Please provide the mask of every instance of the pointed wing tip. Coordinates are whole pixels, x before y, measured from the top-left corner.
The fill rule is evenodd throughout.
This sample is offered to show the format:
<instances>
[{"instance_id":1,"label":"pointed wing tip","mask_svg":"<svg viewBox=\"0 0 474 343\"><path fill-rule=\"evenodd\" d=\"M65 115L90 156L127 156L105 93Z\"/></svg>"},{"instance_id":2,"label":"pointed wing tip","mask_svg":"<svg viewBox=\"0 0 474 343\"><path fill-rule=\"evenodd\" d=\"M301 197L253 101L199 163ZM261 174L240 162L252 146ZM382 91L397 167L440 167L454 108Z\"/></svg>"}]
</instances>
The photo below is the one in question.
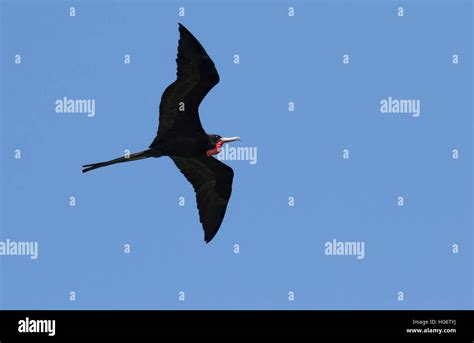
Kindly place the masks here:
<instances>
[{"instance_id":1,"label":"pointed wing tip","mask_svg":"<svg viewBox=\"0 0 474 343\"><path fill-rule=\"evenodd\" d=\"M178 28L180 32L184 31L185 32L189 32L189 31L182 23L178 23Z\"/></svg>"},{"instance_id":2,"label":"pointed wing tip","mask_svg":"<svg viewBox=\"0 0 474 343\"><path fill-rule=\"evenodd\" d=\"M206 244L210 243L216 235L218 230L217 230L214 232L210 233L205 231L205 235L204 240Z\"/></svg>"}]
</instances>

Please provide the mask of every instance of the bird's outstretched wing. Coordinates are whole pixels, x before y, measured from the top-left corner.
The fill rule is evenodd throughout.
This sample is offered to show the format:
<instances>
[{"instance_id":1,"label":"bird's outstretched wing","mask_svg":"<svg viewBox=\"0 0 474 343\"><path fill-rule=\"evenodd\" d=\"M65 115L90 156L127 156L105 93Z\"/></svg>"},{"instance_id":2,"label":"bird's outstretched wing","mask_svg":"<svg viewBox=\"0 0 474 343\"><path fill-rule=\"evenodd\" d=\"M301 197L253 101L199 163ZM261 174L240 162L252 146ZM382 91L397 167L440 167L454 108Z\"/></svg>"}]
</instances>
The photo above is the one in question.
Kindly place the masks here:
<instances>
[{"instance_id":1,"label":"bird's outstretched wing","mask_svg":"<svg viewBox=\"0 0 474 343\"><path fill-rule=\"evenodd\" d=\"M198 111L198 107L206 95L219 81L219 76L214 64L200 43L183 25L179 24L179 29L180 37L178 45L177 64L177 80L169 86L164 92L161 99L160 108L159 125L157 134L157 138L176 132L182 135L200 133L205 133L201 124Z\"/></svg>"},{"instance_id":2,"label":"bird's outstretched wing","mask_svg":"<svg viewBox=\"0 0 474 343\"><path fill-rule=\"evenodd\" d=\"M190 183L193 185L196 196L200 219L205 233L205 240L207 243L213 239L217 232L223 220L229 199L231 195L234 172L231 168L213 157L202 156L189 158L177 157L172 156L171 158Z\"/></svg>"}]
</instances>

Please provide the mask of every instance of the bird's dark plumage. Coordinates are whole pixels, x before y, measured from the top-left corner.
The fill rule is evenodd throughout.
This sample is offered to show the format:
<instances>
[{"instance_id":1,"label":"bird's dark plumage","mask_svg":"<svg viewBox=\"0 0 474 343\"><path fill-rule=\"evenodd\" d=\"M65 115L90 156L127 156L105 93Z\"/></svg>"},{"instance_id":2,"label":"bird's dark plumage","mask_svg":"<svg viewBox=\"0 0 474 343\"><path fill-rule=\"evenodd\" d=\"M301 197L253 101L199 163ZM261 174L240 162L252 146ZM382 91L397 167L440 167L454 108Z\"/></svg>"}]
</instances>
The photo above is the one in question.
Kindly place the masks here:
<instances>
[{"instance_id":1,"label":"bird's dark plumage","mask_svg":"<svg viewBox=\"0 0 474 343\"><path fill-rule=\"evenodd\" d=\"M206 242L211 241L216 234L223 220L231 193L234 173L230 167L211 156L219 152L223 143L239 139L238 137L224 138L218 135L208 135L202 127L198 110L200 104L209 91L219 82L219 76L213 62L199 42L183 25L179 24L179 30L180 36L178 44L177 65L177 78L162 94L160 106L159 124L156 137L147 150L109 161L85 165L81 171L85 172L113 164L151 157L169 156L191 184L195 191L200 220L204 229Z\"/></svg>"},{"instance_id":2,"label":"bird's dark plumage","mask_svg":"<svg viewBox=\"0 0 474 343\"><path fill-rule=\"evenodd\" d=\"M171 157L174 162L188 180L193 186L196 196L200 219L205 233L205 241L208 242L214 237L218 230L224 217L229 199L231 195L234 172L231 168L213 157L203 156L189 158L175 157Z\"/></svg>"},{"instance_id":3,"label":"bird's dark plumage","mask_svg":"<svg viewBox=\"0 0 474 343\"><path fill-rule=\"evenodd\" d=\"M179 24L180 39L178 44L177 67L177 80L167 87L161 98L159 124L157 135L157 139L164 139L168 136L176 134L182 135L187 134L205 133L200 121L198 109L200 104L209 91L219 82L219 76L214 64L202 46L198 41L183 25ZM155 143L155 139L151 146Z\"/></svg>"}]
</instances>

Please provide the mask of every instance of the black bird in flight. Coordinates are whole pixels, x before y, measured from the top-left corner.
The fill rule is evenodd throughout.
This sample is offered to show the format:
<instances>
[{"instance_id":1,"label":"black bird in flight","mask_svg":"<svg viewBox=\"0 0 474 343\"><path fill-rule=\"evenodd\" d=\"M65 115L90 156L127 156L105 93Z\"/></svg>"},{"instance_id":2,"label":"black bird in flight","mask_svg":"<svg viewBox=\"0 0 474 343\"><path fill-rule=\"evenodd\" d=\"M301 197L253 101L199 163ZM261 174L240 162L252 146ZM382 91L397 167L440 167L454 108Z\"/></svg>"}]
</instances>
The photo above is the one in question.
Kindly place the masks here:
<instances>
[{"instance_id":1,"label":"black bird in flight","mask_svg":"<svg viewBox=\"0 0 474 343\"><path fill-rule=\"evenodd\" d=\"M231 195L234 172L230 167L211 156L218 154L224 143L240 140L239 137L224 138L219 135L206 133L201 125L198 109L200 104L209 91L219 82L219 76L213 62L199 42L183 25L179 24L180 39L178 44L177 65L177 80L167 87L161 97L158 132L155 138L147 150L131 154L127 157L121 157L109 161L84 165L81 172L86 172L109 165L154 157L169 156L192 185L196 194L198 211L205 234L206 243L210 242L216 234L223 220L229 199Z\"/></svg>"}]
</instances>

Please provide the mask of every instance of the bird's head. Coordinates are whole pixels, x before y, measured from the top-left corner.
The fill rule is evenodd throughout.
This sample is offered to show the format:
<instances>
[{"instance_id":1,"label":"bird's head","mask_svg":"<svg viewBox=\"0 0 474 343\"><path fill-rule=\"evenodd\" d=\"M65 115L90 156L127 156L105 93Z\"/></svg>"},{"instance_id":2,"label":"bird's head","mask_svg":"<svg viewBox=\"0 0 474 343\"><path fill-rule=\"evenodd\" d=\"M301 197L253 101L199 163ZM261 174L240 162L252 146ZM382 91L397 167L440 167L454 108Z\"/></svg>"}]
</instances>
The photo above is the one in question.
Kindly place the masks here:
<instances>
[{"instance_id":1,"label":"bird's head","mask_svg":"<svg viewBox=\"0 0 474 343\"><path fill-rule=\"evenodd\" d=\"M224 143L236 141L240 141L240 137L233 137L225 138L215 134L208 134L209 140L212 147L211 149L207 150L206 154L207 156L211 156L219 153Z\"/></svg>"}]
</instances>

